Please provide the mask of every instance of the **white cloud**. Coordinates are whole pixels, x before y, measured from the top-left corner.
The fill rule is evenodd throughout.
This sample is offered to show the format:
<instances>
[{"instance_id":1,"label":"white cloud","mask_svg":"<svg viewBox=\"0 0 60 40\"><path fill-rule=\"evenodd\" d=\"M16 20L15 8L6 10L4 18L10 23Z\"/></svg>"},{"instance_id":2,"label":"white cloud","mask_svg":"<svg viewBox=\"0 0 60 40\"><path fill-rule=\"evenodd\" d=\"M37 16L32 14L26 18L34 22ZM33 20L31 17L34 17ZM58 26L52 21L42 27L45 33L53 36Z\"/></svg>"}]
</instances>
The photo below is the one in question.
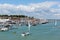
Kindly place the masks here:
<instances>
[{"instance_id":1,"label":"white cloud","mask_svg":"<svg viewBox=\"0 0 60 40\"><path fill-rule=\"evenodd\" d=\"M47 2L38 3L32 4L32 3L28 5L18 5L17 8L21 10L27 11L28 12L32 12L37 10L35 9L42 9L40 8L44 9L52 7L51 6L59 4L58 2L51 2L45 1Z\"/></svg>"},{"instance_id":2,"label":"white cloud","mask_svg":"<svg viewBox=\"0 0 60 40\"><path fill-rule=\"evenodd\" d=\"M60 14L53 14L56 16L60 16Z\"/></svg>"},{"instance_id":3,"label":"white cloud","mask_svg":"<svg viewBox=\"0 0 60 40\"><path fill-rule=\"evenodd\" d=\"M50 10L50 11L56 13L54 12L60 13L60 8L54 9L55 8L51 9Z\"/></svg>"},{"instance_id":4,"label":"white cloud","mask_svg":"<svg viewBox=\"0 0 60 40\"><path fill-rule=\"evenodd\" d=\"M57 2L47 2L49 1L44 2L35 4L32 4L30 5L36 8L43 8L46 7L44 8L49 8L53 5L55 5L59 3Z\"/></svg>"},{"instance_id":5,"label":"white cloud","mask_svg":"<svg viewBox=\"0 0 60 40\"><path fill-rule=\"evenodd\" d=\"M39 15L37 17L49 18L54 18L55 16L56 15L60 14L60 3L58 2L53 2L49 1L51 2L47 1L46 2L36 3L32 3L28 5L18 5L6 4L0 4L0 14L23 14L33 16ZM59 7L56 8L52 6L57 5ZM53 8L52 9L52 7L53 7ZM57 13L58 13L59 14L57 14ZM50 17L50 16L51 16L52 17Z\"/></svg>"},{"instance_id":6,"label":"white cloud","mask_svg":"<svg viewBox=\"0 0 60 40\"><path fill-rule=\"evenodd\" d=\"M57 6L60 7L60 5Z\"/></svg>"}]
</instances>

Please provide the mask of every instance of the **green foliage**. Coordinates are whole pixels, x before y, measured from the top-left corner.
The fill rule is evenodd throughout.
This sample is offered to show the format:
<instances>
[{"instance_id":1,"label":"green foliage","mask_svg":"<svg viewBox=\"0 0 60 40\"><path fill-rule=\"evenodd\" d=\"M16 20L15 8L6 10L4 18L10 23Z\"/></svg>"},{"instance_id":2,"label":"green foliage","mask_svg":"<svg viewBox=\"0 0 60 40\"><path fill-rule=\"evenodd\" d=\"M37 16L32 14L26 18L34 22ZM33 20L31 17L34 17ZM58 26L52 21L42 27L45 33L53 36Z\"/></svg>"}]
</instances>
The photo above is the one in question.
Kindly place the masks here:
<instances>
[{"instance_id":1,"label":"green foliage","mask_svg":"<svg viewBox=\"0 0 60 40\"><path fill-rule=\"evenodd\" d=\"M26 17L28 16L20 15L0 15L0 17Z\"/></svg>"}]
</instances>

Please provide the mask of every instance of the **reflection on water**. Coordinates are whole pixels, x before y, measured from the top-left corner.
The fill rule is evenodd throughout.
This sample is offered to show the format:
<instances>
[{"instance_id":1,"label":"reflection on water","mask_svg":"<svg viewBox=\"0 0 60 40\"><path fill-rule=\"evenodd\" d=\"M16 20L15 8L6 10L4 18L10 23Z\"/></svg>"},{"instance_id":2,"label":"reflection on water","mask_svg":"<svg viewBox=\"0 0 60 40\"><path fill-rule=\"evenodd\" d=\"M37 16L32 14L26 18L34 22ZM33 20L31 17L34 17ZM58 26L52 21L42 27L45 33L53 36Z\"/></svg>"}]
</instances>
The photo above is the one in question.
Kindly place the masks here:
<instances>
[{"instance_id":1,"label":"reflection on water","mask_svg":"<svg viewBox=\"0 0 60 40\"><path fill-rule=\"evenodd\" d=\"M28 28L27 28L27 26L18 26L18 25L13 25L14 27L17 27L14 29L5 32L0 32L0 40L60 40L60 22L57 23L57 26L54 26L54 23L51 22L51 23L48 23L48 24L41 24L33 27L32 25L30 32L32 34L28 36L23 37L21 35L22 32L27 31ZM53 27L54 27L54 28ZM16 29L17 28L17 29Z\"/></svg>"}]
</instances>

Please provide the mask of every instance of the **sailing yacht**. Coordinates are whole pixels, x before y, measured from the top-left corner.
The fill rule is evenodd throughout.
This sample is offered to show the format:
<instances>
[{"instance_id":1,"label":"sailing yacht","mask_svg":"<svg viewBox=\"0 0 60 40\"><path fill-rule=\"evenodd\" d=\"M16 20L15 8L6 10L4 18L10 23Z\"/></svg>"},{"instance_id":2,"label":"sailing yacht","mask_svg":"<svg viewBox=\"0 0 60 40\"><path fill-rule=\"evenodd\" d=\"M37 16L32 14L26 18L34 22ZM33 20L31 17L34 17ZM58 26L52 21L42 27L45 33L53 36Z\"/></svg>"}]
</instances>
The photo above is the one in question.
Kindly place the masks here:
<instances>
[{"instance_id":1,"label":"sailing yacht","mask_svg":"<svg viewBox=\"0 0 60 40\"><path fill-rule=\"evenodd\" d=\"M28 32L24 32L20 35L22 36L25 36L30 35L30 28L31 26L29 21L28 23Z\"/></svg>"}]
</instances>

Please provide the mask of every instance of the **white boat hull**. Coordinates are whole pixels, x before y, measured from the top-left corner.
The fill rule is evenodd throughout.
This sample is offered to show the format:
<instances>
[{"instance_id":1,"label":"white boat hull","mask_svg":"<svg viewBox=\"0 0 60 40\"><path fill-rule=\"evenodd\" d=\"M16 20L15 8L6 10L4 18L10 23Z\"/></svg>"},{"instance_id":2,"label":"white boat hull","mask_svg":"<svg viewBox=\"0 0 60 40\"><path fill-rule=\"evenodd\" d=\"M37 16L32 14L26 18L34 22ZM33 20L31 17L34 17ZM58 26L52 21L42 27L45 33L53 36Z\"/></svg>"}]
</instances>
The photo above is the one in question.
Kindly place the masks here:
<instances>
[{"instance_id":1,"label":"white boat hull","mask_svg":"<svg viewBox=\"0 0 60 40\"><path fill-rule=\"evenodd\" d=\"M0 30L3 31L7 31L9 29L7 28L1 28Z\"/></svg>"},{"instance_id":2,"label":"white boat hull","mask_svg":"<svg viewBox=\"0 0 60 40\"><path fill-rule=\"evenodd\" d=\"M27 36L31 34L28 32L26 33L22 33L21 36Z\"/></svg>"}]
</instances>

